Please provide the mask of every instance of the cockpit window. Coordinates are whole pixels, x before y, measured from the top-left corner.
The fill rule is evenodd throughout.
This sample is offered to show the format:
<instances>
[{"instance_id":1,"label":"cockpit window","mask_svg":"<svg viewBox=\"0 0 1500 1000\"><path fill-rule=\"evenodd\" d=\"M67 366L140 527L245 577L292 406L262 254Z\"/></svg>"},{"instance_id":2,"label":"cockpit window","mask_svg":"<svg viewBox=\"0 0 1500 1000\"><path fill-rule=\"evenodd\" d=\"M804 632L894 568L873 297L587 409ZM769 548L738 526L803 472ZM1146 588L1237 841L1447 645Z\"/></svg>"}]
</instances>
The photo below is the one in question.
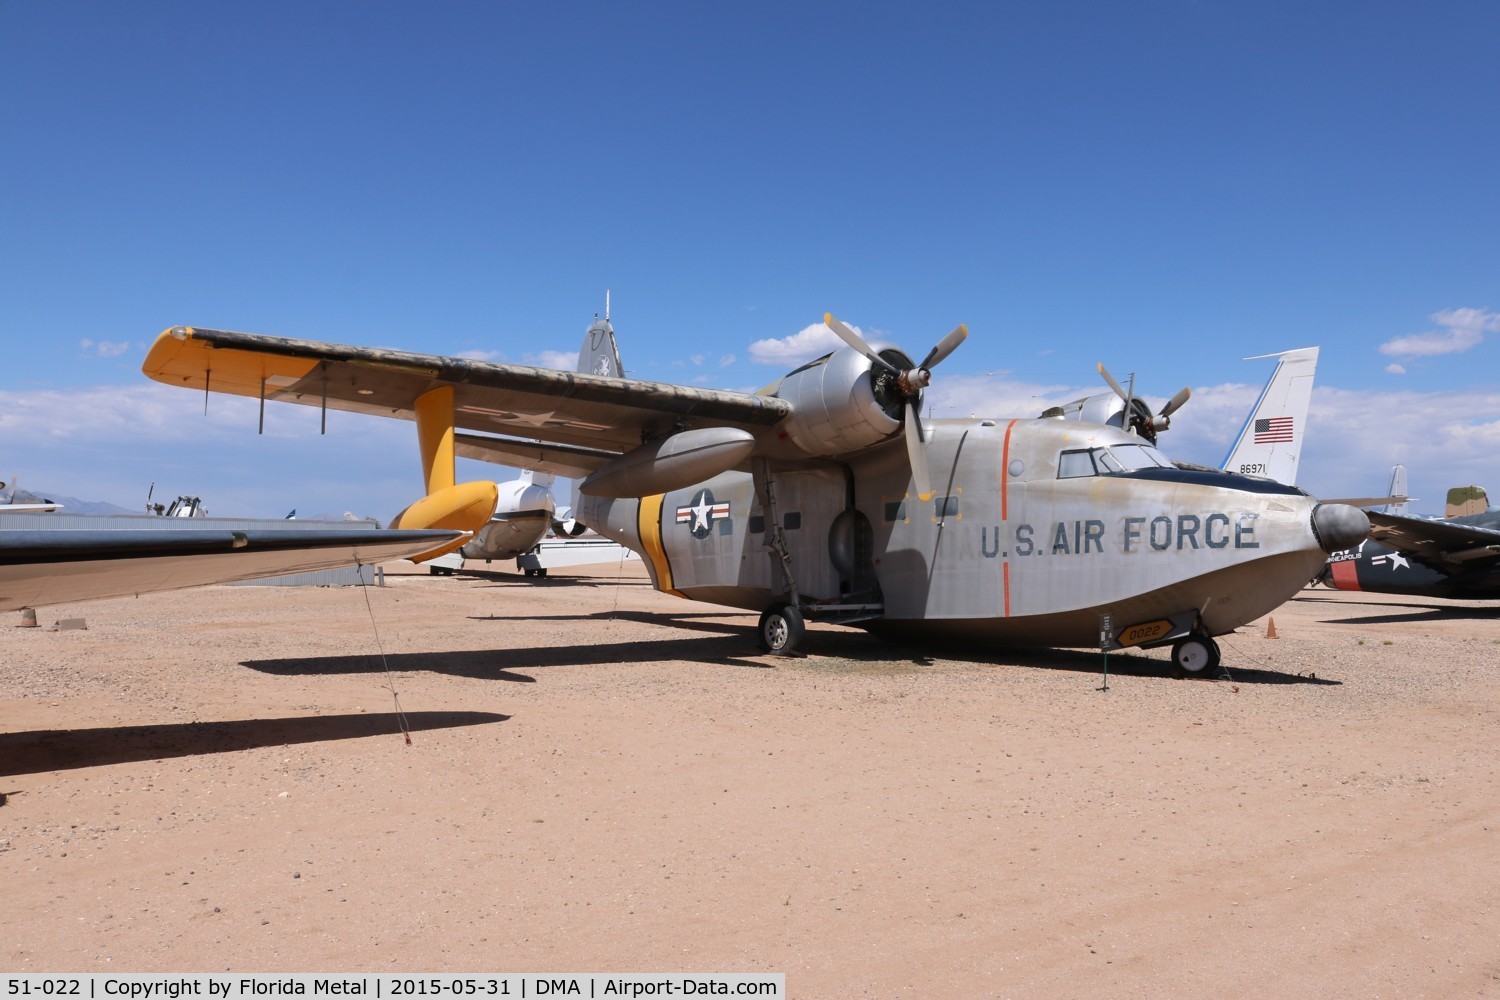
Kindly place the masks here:
<instances>
[{"instance_id":1,"label":"cockpit window","mask_svg":"<svg viewBox=\"0 0 1500 1000\"><path fill-rule=\"evenodd\" d=\"M1174 468L1173 464L1159 450L1147 445L1121 445L1109 447L1060 452L1058 466L1058 478L1075 478L1124 472L1153 468Z\"/></svg>"},{"instance_id":2,"label":"cockpit window","mask_svg":"<svg viewBox=\"0 0 1500 1000\"><path fill-rule=\"evenodd\" d=\"M1173 467L1170 461L1155 448L1144 445L1115 445L1109 451L1129 470L1143 469L1157 467Z\"/></svg>"},{"instance_id":3,"label":"cockpit window","mask_svg":"<svg viewBox=\"0 0 1500 1000\"><path fill-rule=\"evenodd\" d=\"M1089 450L1063 451L1059 456L1058 473L1058 478L1075 478L1096 475L1096 469Z\"/></svg>"}]
</instances>

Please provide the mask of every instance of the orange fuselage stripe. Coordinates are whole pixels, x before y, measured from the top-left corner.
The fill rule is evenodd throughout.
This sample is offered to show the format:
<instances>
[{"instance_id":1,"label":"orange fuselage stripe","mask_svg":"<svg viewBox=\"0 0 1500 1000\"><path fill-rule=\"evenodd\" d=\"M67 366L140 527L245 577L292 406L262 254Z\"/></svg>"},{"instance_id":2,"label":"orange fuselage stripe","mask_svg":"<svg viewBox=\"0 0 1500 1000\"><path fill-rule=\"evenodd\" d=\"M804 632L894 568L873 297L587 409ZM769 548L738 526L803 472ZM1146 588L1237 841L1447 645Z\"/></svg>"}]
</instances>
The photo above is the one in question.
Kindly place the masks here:
<instances>
[{"instance_id":1,"label":"orange fuselage stripe","mask_svg":"<svg viewBox=\"0 0 1500 1000\"><path fill-rule=\"evenodd\" d=\"M1001 508L1001 523L1008 521L1008 487L1011 435L1017 420L1012 420L1007 426L1004 438L1002 453L1002 463L1000 471ZM1004 617L1010 617L1011 611L1009 562L1007 549L1006 556L1002 561L1003 593L1003 609Z\"/></svg>"}]
</instances>

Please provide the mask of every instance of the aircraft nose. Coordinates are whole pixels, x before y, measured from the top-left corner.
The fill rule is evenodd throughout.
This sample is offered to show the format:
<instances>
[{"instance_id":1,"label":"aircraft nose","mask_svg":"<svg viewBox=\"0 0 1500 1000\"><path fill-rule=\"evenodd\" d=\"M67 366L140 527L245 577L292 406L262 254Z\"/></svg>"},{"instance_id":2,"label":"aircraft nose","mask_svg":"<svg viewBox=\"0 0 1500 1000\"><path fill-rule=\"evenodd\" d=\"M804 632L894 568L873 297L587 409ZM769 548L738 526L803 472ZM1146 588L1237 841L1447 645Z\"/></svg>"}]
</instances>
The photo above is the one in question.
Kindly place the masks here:
<instances>
[{"instance_id":1,"label":"aircraft nose","mask_svg":"<svg viewBox=\"0 0 1500 1000\"><path fill-rule=\"evenodd\" d=\"M1311 521L1314 533L1324 551L1330 554L1353 547L1366 537L1370 528L1369 520L1362 510L1346 504L1320 503L1313 511Z\"/></svg>"}]
</instances>

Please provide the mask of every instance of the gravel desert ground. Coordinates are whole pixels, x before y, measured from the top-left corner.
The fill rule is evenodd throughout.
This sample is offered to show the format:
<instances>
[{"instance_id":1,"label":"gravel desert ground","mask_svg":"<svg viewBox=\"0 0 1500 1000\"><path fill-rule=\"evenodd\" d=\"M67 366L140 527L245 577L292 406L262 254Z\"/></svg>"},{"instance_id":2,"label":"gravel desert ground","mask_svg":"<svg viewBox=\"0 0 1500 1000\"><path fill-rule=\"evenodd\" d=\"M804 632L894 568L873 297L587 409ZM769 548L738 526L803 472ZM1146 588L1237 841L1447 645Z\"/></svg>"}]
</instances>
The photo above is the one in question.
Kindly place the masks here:
<instances>
[{"instance_id":1,"label":"gravel desert ground","mask_svg":"<svg viewBox=\"0 0 1500 1000\"><path fill-rule=\"evenodd\" d=\"M637 563L533 581L510 572L442 578L393 568L383 589L225 587L44 609L41 622L84 617L86 630L0 628L0 868L4 881L0 966L9 971L783 971L791 997L1289 996L1436 997L1500 995L1500 613L1491 605L1305 591L1274 613L1275 639L1263 619L1222 640L1227 674L1216 680L1174 680L1164 652L1112 656L1106 692L1098 652L903 648L845 629L813 627L802 659L766 658L753 646L754 617L653 593Z\"/></svg>"}]
</instances>

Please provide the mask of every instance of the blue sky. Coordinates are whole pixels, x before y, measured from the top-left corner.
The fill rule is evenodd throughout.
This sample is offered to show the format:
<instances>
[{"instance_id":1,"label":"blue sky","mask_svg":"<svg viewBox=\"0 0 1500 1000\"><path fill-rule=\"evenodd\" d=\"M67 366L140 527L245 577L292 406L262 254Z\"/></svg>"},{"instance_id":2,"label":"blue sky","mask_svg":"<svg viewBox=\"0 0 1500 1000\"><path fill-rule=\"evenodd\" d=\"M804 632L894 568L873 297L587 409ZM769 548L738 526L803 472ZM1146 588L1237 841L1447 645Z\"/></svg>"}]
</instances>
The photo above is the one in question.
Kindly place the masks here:
<instances>
[{"instance_id":1,"label":"blue sky","mask_svg":"<svg viewBox=\"0 0 1500 1000\"><path fill-rule=\"evenodd\" d=\"M253 402L201 397L149 383L138 370L147 345L162 328L181 324L543 364L575 349L609 288L626 367L640 377L750 390L802 359L789 340L828 312L919 354L960 321L972 337L938 372L936 411L1026 415L1094 389L1096 361L1161 399L1186 383L1196 391L1163 444L1174 457L1217 464L1270 368L1242 357L1318 344L1322 354L1300 484L1323 496L1378 493L1400 460L1423 510L1437 510L1449 484L1490 484L1500 437L1500 81L1492 57L1500 10L1494 3L1144 3L959 4L449 3L0 3L0 330L0 476L39 490L138 506L147 490L201 494L214 514L395 513L421 492L412 426L339 414L319 438L316 411L276 406L259 438Z\"/></svg>"}]
</instances>

